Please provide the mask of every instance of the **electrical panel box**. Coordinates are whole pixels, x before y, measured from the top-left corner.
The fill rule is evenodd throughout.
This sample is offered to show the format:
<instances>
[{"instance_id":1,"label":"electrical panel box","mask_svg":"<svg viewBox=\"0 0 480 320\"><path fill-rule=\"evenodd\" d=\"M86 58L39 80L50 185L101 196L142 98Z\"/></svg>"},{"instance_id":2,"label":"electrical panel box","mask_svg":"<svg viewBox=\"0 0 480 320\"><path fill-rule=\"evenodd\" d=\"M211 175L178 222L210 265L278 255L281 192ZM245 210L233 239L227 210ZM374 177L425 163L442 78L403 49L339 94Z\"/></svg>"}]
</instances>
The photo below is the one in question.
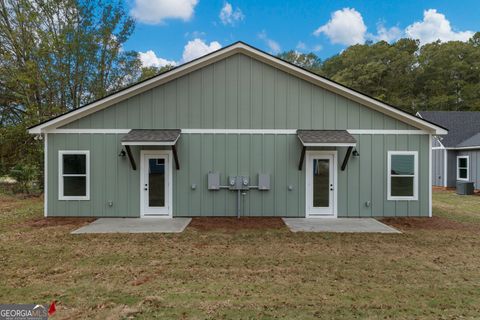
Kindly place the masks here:
<instances>
[{"instance_id":1,"label":"electrical panel box","mask_svg":"<svg viewBox=\"0 0 480 320\"><path fill-rule=\"evenodd\" d=\"M250 186L250 180L248 176L230 176L228 180L228 185L230 190L248 190Z\"/></svg>"},{"instance_id":2,"label":"electrical panel box","mask_svg":"<svg viewBox=\"0 0 480 320\"><path fill-rule=\"evenodd\" d=\"M234 190L236 190L237 181L237 177L235 176L229 176L227 183L228 183L229 189Z\"/></svg>"},{"instance_id":3,"label":"electrical panel box","mask_svg":"<svg viewBox=\"0 0 480 320\"><path fill-rule=\"evenodd\" d=\"M220 173L216 172L209 172L208 175L208 190L219 190L220 188Z\"/></svg>"},{"instance_id":4,"label":"electrical panel box","mask_svg":"<svg viewBox=\"0 0 480 320\"><path fill-rule=\"evenodd\" d=\"M236 180L237 190L248 190L249 188L249 177L247 176L237 176L237 182Z\"/></svg>"},{"instance_id":5,"label":"electrical panel box","mask_svg":"<svg viewBox=\"0 0 480 320\"><path fill-rule=\"evenodd\" d=\"M261 190L270 190L270 175L268 174L258 174L258 189Z\"/></svg>"}]
</instances>

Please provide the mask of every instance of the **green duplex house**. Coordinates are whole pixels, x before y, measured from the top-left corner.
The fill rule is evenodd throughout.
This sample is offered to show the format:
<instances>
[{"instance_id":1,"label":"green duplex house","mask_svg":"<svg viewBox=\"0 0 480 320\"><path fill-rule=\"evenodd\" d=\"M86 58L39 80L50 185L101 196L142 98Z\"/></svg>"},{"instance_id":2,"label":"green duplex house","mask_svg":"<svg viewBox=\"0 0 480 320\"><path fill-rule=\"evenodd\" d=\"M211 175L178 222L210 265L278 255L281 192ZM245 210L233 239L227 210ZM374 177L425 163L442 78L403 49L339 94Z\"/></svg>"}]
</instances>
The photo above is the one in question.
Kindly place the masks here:
<instances>
[{"instance_id":1,"label":"green duplex house","mask_svg":"<svg viewBox=\"0 0 480 320\"><path fill-rule=\"evenodd\" d=\"M448 133L446 129L277 58L239 41L224 48L30 128L28 132L43 137L45 149L45 216L138 217L249 216L314 217L431 216L431 137Z\"/></svg>"}]
</instances>

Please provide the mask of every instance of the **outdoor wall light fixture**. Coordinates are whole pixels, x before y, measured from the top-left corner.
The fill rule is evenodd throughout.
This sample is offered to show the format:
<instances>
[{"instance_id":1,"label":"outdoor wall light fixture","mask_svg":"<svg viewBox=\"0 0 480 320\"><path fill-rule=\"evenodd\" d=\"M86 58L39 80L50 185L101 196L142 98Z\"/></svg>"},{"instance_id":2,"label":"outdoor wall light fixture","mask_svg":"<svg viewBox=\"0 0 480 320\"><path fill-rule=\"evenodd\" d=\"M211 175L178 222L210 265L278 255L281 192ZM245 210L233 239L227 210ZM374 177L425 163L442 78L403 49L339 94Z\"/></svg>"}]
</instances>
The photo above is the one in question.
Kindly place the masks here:
<instances>
[{"instance_id":1,"label":"outdoor wall light fixture","mask_svg":"<svg viewBox=\"0 0 480 320\"><path fill-rule=\"evenodd\" d=\"M360 154L356 149L352 151L354 152L351 154L355 157L359 157L360 155Z\"/></svg>"},{"instance_id":2,"label":"outdoor wall light fixture","mask_svg":"<svg viewBox=\"0 0 480 320\"><path fill-rule=\"evenodd\" d=\"M126 155L126 151L122 149L118 155L120 157L125 157Z\"/></svg>"}]
</instances>

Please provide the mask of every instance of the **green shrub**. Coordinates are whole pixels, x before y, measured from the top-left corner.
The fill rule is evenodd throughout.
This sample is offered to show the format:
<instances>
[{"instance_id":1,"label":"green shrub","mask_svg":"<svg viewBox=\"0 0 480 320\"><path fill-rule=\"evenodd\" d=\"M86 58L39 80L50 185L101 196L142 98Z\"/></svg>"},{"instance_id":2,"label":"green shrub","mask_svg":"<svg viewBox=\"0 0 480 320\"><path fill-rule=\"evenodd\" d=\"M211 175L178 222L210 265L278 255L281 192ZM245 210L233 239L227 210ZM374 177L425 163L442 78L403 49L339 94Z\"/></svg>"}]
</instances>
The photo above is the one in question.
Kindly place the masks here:
<instances>
[{"instance_id":1,"label":"green shrub","mask_svg":"<svg viewBox=\"0 0 480 320\"><path fill-rule=\"evenodd\" d=\"M38 175L38 170L36 166L27 164L17 164L10 172L10 176L14 178L17 182L20 187L21 191L25 193L30 194L32 188L36 182Z\"/></svg>"}]
</instances>

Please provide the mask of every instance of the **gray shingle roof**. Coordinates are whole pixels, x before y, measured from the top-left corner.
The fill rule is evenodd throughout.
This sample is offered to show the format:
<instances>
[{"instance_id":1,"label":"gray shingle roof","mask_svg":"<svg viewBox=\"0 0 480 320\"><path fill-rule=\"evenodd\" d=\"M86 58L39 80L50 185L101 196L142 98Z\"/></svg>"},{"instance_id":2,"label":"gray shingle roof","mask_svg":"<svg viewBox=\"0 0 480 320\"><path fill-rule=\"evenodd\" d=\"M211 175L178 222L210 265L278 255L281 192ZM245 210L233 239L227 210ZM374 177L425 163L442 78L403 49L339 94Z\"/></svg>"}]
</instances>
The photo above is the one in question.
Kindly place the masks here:
<instances>
[{"instance_id":1,"label":"gray shingle roof","mask_svg":"<svg viewBox=\"0 0 480 320\"><path fill-rule=\"evenodd\" d=\"M419 113L424 119L438 124L448 129L449 133L445 136L441 136L440 140L444 147L449 148L461 147L480 146L480 121L480 112L470 111L421 111Z\"/></svg>"},{"instance_id":2,"label":"gray shingle roof","mask_svg":"<svg viewBox=\"0 0 480 320\"><path fill-rule=\"evenodd\" d=\"M326 143L330 144L341 143L341 144L348 143L352 144L356 143L356 139L349 133L345 130L297 130L298 137L304 145L314 143Z\"/></svg>"},{"instance_id":3,"label":"gray shingle roof","mask_svg":"<svg viewBox=\"0 0 480 320\"><path fill-rule=\"evenodd\" d=\"M122 138L122 142L174 142L179 136L182 130L178 129L133 129Z\"/></svg>"},{"instance_id":4,"label":"gray shingle roof","mask_svg":"<svg viewBox=\"0 0 480 320\"><path fill-rule=\"evenodd\" d=\"M467 147L480 146L480 133L478 133L476 134L457 145L457 147Z\"/></svg>"}]
</instances>

